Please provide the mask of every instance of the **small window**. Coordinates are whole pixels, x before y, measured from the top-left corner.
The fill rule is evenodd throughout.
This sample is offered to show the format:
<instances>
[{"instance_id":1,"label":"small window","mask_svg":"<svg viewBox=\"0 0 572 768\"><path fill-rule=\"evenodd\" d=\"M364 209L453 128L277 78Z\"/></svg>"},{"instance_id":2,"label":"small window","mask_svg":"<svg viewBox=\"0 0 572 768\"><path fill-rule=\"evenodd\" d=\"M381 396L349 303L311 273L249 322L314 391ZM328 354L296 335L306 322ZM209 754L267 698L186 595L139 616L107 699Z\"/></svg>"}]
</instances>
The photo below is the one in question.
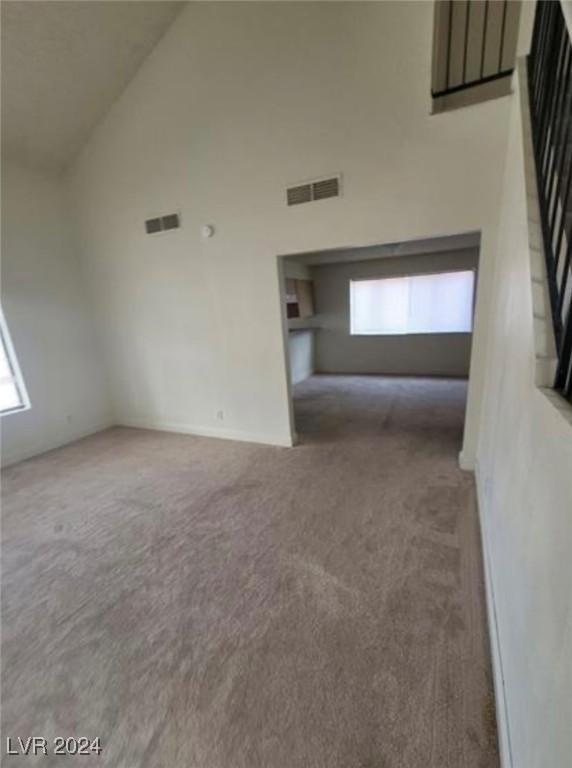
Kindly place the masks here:
<instances>
[{"instance_id":1,"label":"small window","mask_svg":"<svg viewBox=\"0 0 572 768\"><path fill-rule=\"evenodd\" d=\"M434 274L367 280L350 281L350 330L352 335L389 335L455 333L468 333L472 330L474 271L456 271Z\"/></svg>"},{"instance_id":2,"label":"small window","mask_svg":"<svg viewBox=\"0 0 572 768\"><path fill-rule=\"evenodd\" d=\"M2 311L0 311L0 414L5 414L29 408L29 402L15 354Z\"/></svg>"}]
</instances>

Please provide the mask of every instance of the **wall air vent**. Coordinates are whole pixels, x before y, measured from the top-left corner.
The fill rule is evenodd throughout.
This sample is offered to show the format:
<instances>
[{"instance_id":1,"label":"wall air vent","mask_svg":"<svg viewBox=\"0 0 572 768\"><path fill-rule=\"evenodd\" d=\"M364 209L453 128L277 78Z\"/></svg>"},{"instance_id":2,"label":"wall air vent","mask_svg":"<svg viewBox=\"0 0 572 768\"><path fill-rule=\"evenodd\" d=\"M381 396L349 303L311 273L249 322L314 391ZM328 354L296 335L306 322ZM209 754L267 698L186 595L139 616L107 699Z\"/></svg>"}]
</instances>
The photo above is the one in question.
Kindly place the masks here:
<instances>
[{"instance_id":1,"label":"wall air vent","mask_svg":"<svg viewBox=\"0 0 572 768\"><path fill-rule=\"evenodd\" d=\"M287 205L291 206L323 199L340 196L340 176L335 176L330 178L321 179L300 184L287 188Z\"/></svg>"},{"instance_id":2,"label":"wall air vent","mask_svg":"<svg viewBox=\"0 0 572 768\"><path fill-rule=\"evenodd\" d=\"M329 179L319 181L312 183L312 195L314 200L316 200L339 196L339 180L337 176Z\"/></svg>"},{"instance_id":3,"label":"wall air vent","mask_svg":"<svg viewBox=\"0 0 572 768\"><path fill-rule=\"evenodd\" d=\"M295 186L287 189L287 203L289 206L309 202L312 200L312 188L311 184L305 184L303 185Z\"/></svg>"},{"instance_id":4,"label":"wall air vent","mask_svg":"<svg viewBox=\"0 0 572 768\"><path fill-rule=\"evenodd\" d=\"M165 215L158 217L150 218L145 221L145 230L147 234L155 234L180 228L181 224L180 220L180 216L177 212L172 214Z\"/></svg>"},{"instance_id":5,"label":"wall air vent","mask_svg":"<svg viewBox=\"0 0 572 768\"><path fill-rule=\"evenodd\" d=\"M145 224L146 234L153 234L162 231L161 219L157 217L158 218L154 218L146 220Z\"/></svg>"}]
</instances>

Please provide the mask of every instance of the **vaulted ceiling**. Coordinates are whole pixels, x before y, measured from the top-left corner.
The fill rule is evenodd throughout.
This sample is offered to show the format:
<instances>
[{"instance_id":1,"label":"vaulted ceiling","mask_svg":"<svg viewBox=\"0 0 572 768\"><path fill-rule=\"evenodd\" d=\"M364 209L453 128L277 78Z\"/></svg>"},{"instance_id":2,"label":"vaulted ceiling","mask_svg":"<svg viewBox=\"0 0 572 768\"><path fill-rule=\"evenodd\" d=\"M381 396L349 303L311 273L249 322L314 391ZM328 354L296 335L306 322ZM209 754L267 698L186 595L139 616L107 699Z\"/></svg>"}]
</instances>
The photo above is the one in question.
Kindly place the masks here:
<instances>
[{"instance_id":1,"label":"vaulted ceiling","mask_svg":"<svg viewBox=\"0 0 572 768\"><path fill-rule=\"evenodd\" d=\"M13 159L31 166L61 172L82 147L97 123L106 113L174 19L185 3L165 1L45 0L4 0L0 3L2 27L2 151L4 159Z\"/></svg>"}]
</instances>

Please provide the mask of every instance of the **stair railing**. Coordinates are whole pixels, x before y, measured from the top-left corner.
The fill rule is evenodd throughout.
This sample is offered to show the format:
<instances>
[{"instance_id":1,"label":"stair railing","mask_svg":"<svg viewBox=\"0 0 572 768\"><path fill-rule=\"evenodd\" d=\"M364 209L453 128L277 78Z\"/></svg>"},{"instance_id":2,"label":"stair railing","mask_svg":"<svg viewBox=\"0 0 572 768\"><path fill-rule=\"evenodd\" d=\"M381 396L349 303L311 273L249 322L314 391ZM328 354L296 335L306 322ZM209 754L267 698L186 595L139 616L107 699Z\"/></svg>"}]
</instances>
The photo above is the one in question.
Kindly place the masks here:
<instances>
[{"instance_id":1,"label":"stair railing","mask_svg":"<svg viewBox=\"0 0 572 768\"><path fill-rule=\"evenodd\" d=\"M572 43L559 0L538 0L533 30L531 50L527 60L530 109L542 230L552 318L558 361L554 388L572 403L572 139Z\"/></svg>"}]
</instances>

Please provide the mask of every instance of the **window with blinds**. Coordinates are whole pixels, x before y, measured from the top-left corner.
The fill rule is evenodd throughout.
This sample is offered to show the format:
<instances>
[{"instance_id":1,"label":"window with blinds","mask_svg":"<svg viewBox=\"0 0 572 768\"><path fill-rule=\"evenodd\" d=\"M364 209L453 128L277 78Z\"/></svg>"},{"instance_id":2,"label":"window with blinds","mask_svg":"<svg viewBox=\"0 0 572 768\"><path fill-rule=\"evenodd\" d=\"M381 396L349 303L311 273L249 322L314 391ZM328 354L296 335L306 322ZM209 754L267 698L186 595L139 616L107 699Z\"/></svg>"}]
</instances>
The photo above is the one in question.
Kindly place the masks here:
<instances>
[{"instance_id":1,"label":"window with blinds","mask_svg":"<svg viewBox=\"0 0 572 768\"><path fill-rule=\"evenodd\" d=\"M0 310L0 411L2 415L29 408L29 402L21 374L2 311Z\"/></svg>"},{"instance_id":2,"label":"window with blinds","mask_svg":"<svg viewBox=\"0 0 572 768\"><path fill-rule=\"evenodd\" d=\"M457 271L434 274L350 281L350 331L352 335L381 335L459 333L470 333L472 328L474 285L474 271Z\"/></svg>"}]
</instances>

